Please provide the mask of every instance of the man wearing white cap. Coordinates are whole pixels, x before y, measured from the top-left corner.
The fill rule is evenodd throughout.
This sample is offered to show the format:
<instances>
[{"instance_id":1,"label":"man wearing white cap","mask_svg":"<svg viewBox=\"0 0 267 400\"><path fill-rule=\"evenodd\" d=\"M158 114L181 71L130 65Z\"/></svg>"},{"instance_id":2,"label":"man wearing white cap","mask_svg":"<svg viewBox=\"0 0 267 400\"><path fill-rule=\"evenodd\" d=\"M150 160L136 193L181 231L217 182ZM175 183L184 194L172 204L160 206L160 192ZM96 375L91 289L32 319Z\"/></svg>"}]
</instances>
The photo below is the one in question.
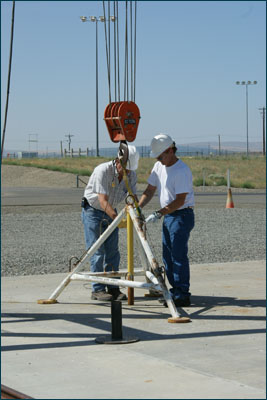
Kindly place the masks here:
<instances>
[{"instance_id":1,"label":"man wearing white cap","mask_svg":"<svg viewBox=\"0 0 267 400\"><path fill-rule=\"evenodd\" d=\"M191 304L189 288L190 284L190 273L188 255L188 244L190 233L194 226L194 197L192 181L192 174L190 168L181 160L176 155L177 150L175 143L171 137L165 134L159 134L154 137L151 143L151 157L157 158L157 160L148 179L148 185L140 199L139 206L142 208L151 200L157 189L159 197L161 208L147 217L146 222L156 222L164 215L162 232L163 250L163 260L168 280L171 286L170 290L175 304L179 307L188 306Z\"/></svg>"},{"instance_id":2,"label":"man wearing white cap","mask_svg":"<svg viewBox=\"0 0 267 400\"><path fill-rule=\"evenodd\" d=\"M115 160L103 163L97 166L94 170L85 189L82 201L82 220L84 227L84 232L86 247L88 249L96 242L99 237L107 228L110 223L116 218L117 214L116 206L126 197L128 192L123 177L123 168L118 157ZM92 272L115 271L119 269L120 256L118 244L118 229L117 227L90 259L90 268ZM96 283L92 283L92 299L101 301L122 300L127 299L125 294L121 293L118 287ZM136 186L137 178L135 170L138 168L139 154L135 146L127 146L128 158L126 168L128 182L133 193L136 194Z\"/></svg>"}]
</instances>

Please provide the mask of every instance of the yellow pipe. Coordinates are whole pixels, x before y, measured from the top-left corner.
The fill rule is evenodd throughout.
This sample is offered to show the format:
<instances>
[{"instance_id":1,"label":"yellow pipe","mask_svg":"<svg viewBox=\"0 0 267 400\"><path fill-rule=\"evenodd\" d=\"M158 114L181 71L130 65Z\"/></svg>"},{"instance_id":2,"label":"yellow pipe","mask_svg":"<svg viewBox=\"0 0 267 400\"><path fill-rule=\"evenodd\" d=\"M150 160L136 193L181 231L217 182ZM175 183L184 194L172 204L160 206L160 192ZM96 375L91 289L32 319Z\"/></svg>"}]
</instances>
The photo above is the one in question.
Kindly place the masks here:
<instances>
[{"instance_id":1,"label":"yellow pipe","mask_svg":"<svg viewBox=\"0 0 267 400\"><path fill-rule=\"evenodd\" d=\"M133 257L134 253L133 238L133 224L132 220L128 211L127 212L127 246L128 266L128 280L134 280L134 266ZM128 288L128 304L133 306L134 302L134 289L132 288Z\"/></svg>"}]
</instances>

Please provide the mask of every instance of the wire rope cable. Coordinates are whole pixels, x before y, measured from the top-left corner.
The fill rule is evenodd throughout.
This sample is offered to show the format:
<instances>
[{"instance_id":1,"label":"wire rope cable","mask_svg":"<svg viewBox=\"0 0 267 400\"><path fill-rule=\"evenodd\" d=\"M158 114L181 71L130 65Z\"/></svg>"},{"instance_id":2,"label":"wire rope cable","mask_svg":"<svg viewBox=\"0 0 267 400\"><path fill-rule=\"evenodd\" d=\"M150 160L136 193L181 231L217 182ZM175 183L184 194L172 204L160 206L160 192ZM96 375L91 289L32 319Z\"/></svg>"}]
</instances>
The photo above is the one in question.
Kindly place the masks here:
<instances>
[{"instance_id":1,"label":"wire rope cable","mask_svg":"<svg viewBox=\"0 0 267 400\"><path fill-rule=\"evenodd\" d=\"M110 24L110 0L108 0L108 52L109 68L109 76L111 76L111 58L110 53L111 43ZM110 84L111 86L111 81ZM111 88L110 89L111 91Z\"/></svg>"},{"instance_id":2,"label":"wire rope cable","mask_svg":"<svg viewBox=\"0 0 267 400\"><path fill-rule=\"evenodd\" d=\"M126 0L125 5L125 57L124 76L124 101L128 101L128 1Z\"/></svg>"},{"instance_id":3,"label":"wire rope cable","mask_svg":"<svg viewBox=\"0 0 267 400\"><path fill-rule=\"evenodd\" d=\"M15 1L13 0L12 12L11 29L10 49L9 58L8 76L7 87L6 103L5 108L5 115L4 119L3 130L1 148L1 163L2 165L2 160L4 148L5 137L7 120L9 101L9 93L10 89L11 73L12 62L13 48L13 43L14 29L15 9Z\"/></svg>"},{"instance_id":4,"label":"wire rope cable","mask_svg":"<svg viewBox=\"0 0 267 400\"><path fill-rule=\"evenodd\" d=\"M117 102L117 67L116 60L117 62L116 49L116 29L116 5L114 0L113 5L114 23L114 88L115 102Z\"/></svg>"},{"instance_id":5,"label":"wire rope cable","mask_svg":"<svg viewBox=\"0 0 267 400\"><path fill-rule=\"evenodd\" d=\"M105 39L106 47L106 51L107 69L108 78L109 96L109 103L111 103L111 92L110 75L110 65L109 56L108 45L107 36L106 19L105 4L104 0L102 1L103 5L104 23Z\"/></svg>"},{"instance_id":6,"label":"wire rope cable","mask_svg":"<svg viewBox=\"0 0 267 400\"><path fill-rule=\"evenodd\" d=\"M133 98L134 103L135 101L136 83L136 40L137 16L137 1L135 1L135 11L134 28L134 85Z\"/></svg>"},{"instance_id":7,"label":"wire rope cable","mask_svg":"<svg viewBox=\"0 0 267 400\"><path fill-rule=\"evenodd\" d=\"M118 80L118 100L120 103L120 71L119 54L119 16L118 5L118 1L116 1L116 18L115 23L116 21L117 35L117 62Z\"/></svg>"},{"instance_id":8,"label":"wire rope cable","mask_svg":"<svg viewBox=\"0 0 267 400\"><path fill-rule=\"evenodd\" d=\"M124 76L120 77L120 45L119 24L120 20L119 13L119 1L113 1L113 16L111 16L111 6L110 1L106 2L103 0L103 14L105 44L106 50L106 55L109 95L109 105L112 101L121 102L121 79L123 82L123 95L122 97L124 102L135 102L136 90L136 76L137 32L137 1L130 1L121 2L125 6L124 17L125 15L124 52L124 63L123 67L124 71ZM114 28L112 31L110 24L111 20L114 24ZM114 96L114 100L112 100L113 94ZM111 55L111 50L113 51Z\"/></svg>"},{"instance_id":9,"label":"wire rope cable","mask_svg":"<svg viewBox=\"0 0 267 400\"><path fill-rule=\"evenodd\" d=\"M132 18L132 2L130 2L130 68L131 86L131 101L133 101L133 39L132 30L133 32L132 23L133 23Z\"/></svg>"}]
</instances>

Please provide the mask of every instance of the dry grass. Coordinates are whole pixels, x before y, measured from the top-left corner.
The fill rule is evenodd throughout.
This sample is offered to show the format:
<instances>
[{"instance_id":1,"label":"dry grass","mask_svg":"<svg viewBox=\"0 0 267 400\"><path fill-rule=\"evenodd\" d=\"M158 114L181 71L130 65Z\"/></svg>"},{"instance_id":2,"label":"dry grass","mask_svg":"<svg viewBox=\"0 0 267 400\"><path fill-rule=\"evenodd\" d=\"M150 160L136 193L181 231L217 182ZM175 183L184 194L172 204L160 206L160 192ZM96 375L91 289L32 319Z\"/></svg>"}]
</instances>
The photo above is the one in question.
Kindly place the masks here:
<instances>
[{"instance_id":1,"label":"dry grass","mask_svg":"<svg viewBox=\"0 0 267 400\"><path fill-rule=\"evenodd\" d=\"M72 158L44 158L22 159L18 160L18 159L3 160L3 164L17 165L31 167L41 168L54 171L73 173L73 174L85 176L90 176L96 166L103 162L107 161L109 159L102 157L76 157Z\"/></svg>"},{"instance_id":2,"label":"dry grass","mask_svg":"<svg viewBox=\"0 0 267 400\"><path fill-rule=\"evenodd\" d=\"M191 168L193 175L194 181L198 180L202 182L203 178L203 170L205 175L206 185L215 185L220 183L220 181L225 180L225 184L227 184L227 170L230 170L231 187L265 188L266 188L266 160L262 157L247 158L237 157L218 158L209 158L205 159L201 158L186 158L185 161Z\"/></svg>"},{"instance_id":3,"label":"dry grass","mask_svg":"<svg viewBox=\"0 0 267 400\"><path fill-rule=\"evenodd\" d=\"M203 175L205 175L205 185L227 185L227 170L230 169L231 187L237 187L260 188L266 188L266 159L263 157L257 157L245 158L235 156L233 157L216 157L212 158L194 157L184 157L183 160L191 169L193 174L194 185L199 186L203 184ZM18 159L3 160L3 164L10 164L36 167L56 171L67 172L82 176L91 175L95 166L111 159L100 157L79 157L75 158L62 158L58 159L50 158L45 159L17 160ZM139 162L139 167L137 171L139 183L145 183L156 160L148 158L141 158Z\"/></svg>"}]
</instances>

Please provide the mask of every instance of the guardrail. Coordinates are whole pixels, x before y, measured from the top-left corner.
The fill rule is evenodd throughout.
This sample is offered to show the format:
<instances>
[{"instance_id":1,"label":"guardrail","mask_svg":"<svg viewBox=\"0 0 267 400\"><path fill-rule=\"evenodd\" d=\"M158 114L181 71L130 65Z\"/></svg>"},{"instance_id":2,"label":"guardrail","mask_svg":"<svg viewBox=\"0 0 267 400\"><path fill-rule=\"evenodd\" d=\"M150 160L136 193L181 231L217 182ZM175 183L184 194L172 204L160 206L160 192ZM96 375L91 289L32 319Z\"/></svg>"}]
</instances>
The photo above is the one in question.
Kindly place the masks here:
<instances>
[{"instance_id":1,"label":"guardrail","mask_svg":"<svg viewBox=\"0 0 267 400\"><path fill-rule=\"evenodd\" d=\"M78 189L79 187L79 182L82 182L86 187L87 183L82 180L79 176L78 174L76 177L76 184Z\"/></svg>"},{"instance_id":2,"label":"guardrail","mask_svg":"<svg viewBox=\"0 0 267 400\"><path fill-rule=\"evenodd\" d=\"M69 151L65 149L64 150L64 157L71 156L69 157L74 157L75 155L79 157L82 155L86 155L87 157L92 156L92 150L88 150L90 149L88 148L85 150L81 150L81 148L78 149L78 151L74 151L73 148Z\"/></svg>"}]
</instances>

